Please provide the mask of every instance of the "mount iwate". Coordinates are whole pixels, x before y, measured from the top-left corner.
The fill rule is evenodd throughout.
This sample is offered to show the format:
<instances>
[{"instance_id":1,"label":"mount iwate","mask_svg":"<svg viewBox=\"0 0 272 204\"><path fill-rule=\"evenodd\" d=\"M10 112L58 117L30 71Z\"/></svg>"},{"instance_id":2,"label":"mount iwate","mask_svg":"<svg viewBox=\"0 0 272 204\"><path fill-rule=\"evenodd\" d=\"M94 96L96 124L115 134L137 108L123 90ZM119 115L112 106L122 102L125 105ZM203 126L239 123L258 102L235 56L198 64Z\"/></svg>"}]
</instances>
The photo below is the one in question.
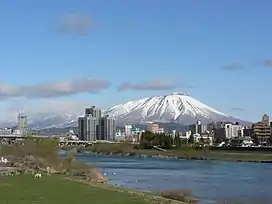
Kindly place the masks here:
<instances>
[{"instance_id":1,"label":"mount iwate","mask_svg":"<svg viewBox=\"0 0 272 204\"><path fill-rule=\"evenodd\" d=\"M207 123L220 121L227 122L238 122L242 123L246 122L223 113L212 108L186 94L178 93L173 93L173 94L161 96L155 96L138 100L130 101L126 103L114 106L103 113L107 114L116 119L118 124L137 124L144 123L150 121L161 123L177 123L183 125L187 125L192 124L199 120L203 123Z\"/></svg>"},{"instance_id":2,"label":"mount iwate","mask_svg":"<svg viewBox=\"0 0 272 204\"><path fill-rule=\"evenodd\" d=\"M219 121L228 122L238 122L248 124L248 122L243 121L218 111L210 107L188 95L179 93L174 93L169 95L159 96L155 96L127 102L123 104L117 105L103 112L103 114L106 114L116 119L118 126L122 126L125 124L144 124L150 121L161 123L173 124L185 126L186 125L192 124L199 120L203 123L215 122ZM66 113L57 114L59 113L50 114L42 113L43 114L37 113L38 114L28 115L29 129L53 129L76 127L77 125L77 118L83 114L81 113L68 114ZM0 125L3 127L16 125L16 121L8 121L7 123ZM82 107L83 112L86 107ZM99 103L95 106L99 107Z\"/></svg>"}]
</instances>

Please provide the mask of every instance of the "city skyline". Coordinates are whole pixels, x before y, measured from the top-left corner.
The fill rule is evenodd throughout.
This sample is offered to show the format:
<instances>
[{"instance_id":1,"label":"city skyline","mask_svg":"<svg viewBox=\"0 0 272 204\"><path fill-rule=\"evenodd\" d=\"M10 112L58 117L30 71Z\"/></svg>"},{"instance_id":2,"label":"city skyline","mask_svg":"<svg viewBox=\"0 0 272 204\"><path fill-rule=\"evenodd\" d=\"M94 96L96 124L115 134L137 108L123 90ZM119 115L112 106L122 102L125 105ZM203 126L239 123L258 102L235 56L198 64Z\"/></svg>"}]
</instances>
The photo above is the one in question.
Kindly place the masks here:
<instances>
[{"instance_id":1,"label":"city skyline","mask_svg":"<svg viewBox=\"0 0 272 204\"><path fill-rule=\"evenodd\" d=\"M243 119L255 122L265 113L272 116L272 108L269 103L272 99L268 92L268 80L272 72L272 63L270 41L272 29L265 24L272 16L270 10L271 2L266 0L261 3L250 1L245 4L240 4L233 0L222 2L213 1L205 2L182 1L174 0L170 2L153 0L149 1L130 1L118 0L111 2L84 1L70 2L61 0L56 3L50 0L45 3L33 1L12 3L7 1L0 4L0 22L2 29L0 41L1 47L0 54L1 58L0 109L2 113L0 121L4 118L15 118L14 114L27 109L27 115L40 110L62 112L76 111L91 105L99 106L103 109L128 101L156 95L164 95L175 91L188 93L195 98L216 109L230 115Z\"/></svg>"}]
</instances>

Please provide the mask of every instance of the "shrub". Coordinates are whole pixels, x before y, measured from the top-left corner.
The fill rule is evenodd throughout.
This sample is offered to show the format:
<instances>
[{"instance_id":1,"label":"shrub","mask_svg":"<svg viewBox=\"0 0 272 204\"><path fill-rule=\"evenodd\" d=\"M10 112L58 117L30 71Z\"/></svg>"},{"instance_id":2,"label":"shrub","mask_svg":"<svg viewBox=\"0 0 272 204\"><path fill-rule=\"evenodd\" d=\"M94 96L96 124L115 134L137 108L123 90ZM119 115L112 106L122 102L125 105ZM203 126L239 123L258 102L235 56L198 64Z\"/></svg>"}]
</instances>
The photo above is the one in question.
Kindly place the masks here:
<instances>
[{"instance_id":1,"label":"shrub","mask_svg":"<svg viewBox=\"0 0 272 204\"><path fill-rule=\"evenodd\" d=\"M165 191L158 194L161 196L169 199L180 201L187 203L197 203L198 201L198 199L193 196L191 192L184 190L167 190L169 191Z\"/></svg>"}]
</instances>

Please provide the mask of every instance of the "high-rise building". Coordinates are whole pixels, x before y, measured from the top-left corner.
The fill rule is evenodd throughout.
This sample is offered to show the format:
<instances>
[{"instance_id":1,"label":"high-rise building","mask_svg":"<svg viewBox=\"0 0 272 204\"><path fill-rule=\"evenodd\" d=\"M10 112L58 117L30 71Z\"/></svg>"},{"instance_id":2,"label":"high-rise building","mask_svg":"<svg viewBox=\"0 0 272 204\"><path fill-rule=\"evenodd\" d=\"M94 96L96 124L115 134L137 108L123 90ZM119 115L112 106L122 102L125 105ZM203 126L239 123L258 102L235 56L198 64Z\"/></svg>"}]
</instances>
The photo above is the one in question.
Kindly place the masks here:
<instances>
[{"instance_id":1,"label":"high-rise building","mask_svg":"<svg viewBox=\"0 0 272 204\"><path fill-rule=\"evenodd\" d=\"M79 140L84 140L84 138L86 134L87 130L86 129L86 125L87 127L85 117L79 117L78 120L78 134Z\"/></svg>"},{"instance_id":2,"label":"high-rise building","mask_svg":"<svg viewBox=\"0 0 272 204\"><path fill-rule=\"evenodd\" d=\"M20 134L25 135L27 132L27 116L20 113L18 115L18 119L17 123L18 121L17 127L20 133Z\"/></svg>"},{"instance_id":3,"label":"high-rise building","mask_svg":"<svg viewBox=\"0 0 272 204\"><path fill-rule=\"evenodd\" d=\"M112 141L115 140L116 126L116 121L112 118L111 118L107 115L103 117L101 117L99 127L99 132L98 139L101 140L108 140Z\"/></svg>"},{"instance_id":4,"label":"high-rise building","mask_svg":"<svg viewBox=\"0 0 272 204\"><path fill-rule=\"evenodd\" d=\"M115 120L111 118L107 115L105 117L101 117L101 109L94 106L85 109L85 116L78 118L78 131L79 139L82 140L94 141L95 140L115 140L116 123Z\"/></svg>"},{"instance_id":5,"label":"high-rise building","mask_svg":"<svg viewBox=\"0 0 272 204\"><path fill-rule=\"evenodd\" d=\"M200 134L200 135L207 132L208 130L208 125L206 124L202 124L201 121L197 121L197 123L195 124L189 125L189 130L190 130L192 134Z\"/></svg>"},{"instance_id":6,"label":"high-rise building","mask_svg":"<svg viewBox=\"0 0 272 204\"><path fill-rule=\"evenodd\" d=\"M90 115L94 118L97 118L99 120L101 117L101 109L94 106L89 107L91 108L86 108L85 111L85 115Z\"/></svg>"},{"instance_id":7,"label":"high-rise building","mask_svg":"<svg viewBox=\"0 0 272 204\"><path fill-rule=\"evenodd\" d=\"M125 136L131 136L132 132L132 125L125 125Z\"/></svg>"},{"instance_id":8,"label":"high-rise building","mask_svg":"<svg viewBox=\"0 0 272 204\"><path fill-rule=\"evenodd\" d=\"M95 132L96 136L96 140L97 139L101 138L101 134L99 126L101 118L101 109L94 106L92 106L90 107L85 109L85 116L92 117L95 121L96 119L96 134Z\"/></svg>"},{"instance_id":9,"label":"high-rise building","mask_svg":"<svg viewBox=\"0 0 272 204\"><path fill-rule=\"evenodd\" d=\"M86 115L83 117L78 118L78 135L80 140L89 141L95 141L97 136L97 120L90 115Z\"/></svg>"}]
</instances>

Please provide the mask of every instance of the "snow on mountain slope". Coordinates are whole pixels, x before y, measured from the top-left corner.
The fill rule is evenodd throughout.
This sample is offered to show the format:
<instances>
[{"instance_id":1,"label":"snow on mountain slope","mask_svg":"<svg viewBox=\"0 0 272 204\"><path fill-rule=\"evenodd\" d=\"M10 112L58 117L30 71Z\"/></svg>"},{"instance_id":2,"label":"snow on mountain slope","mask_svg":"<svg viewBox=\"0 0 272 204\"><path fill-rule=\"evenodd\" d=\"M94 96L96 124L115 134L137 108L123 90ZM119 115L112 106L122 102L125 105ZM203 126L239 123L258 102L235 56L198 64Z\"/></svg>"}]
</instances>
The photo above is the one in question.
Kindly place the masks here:
<instances>
[{"instance_id":1,"label":"snow on mountain slope","mask_svg":"<svg viewBox=\"0 0 272 204\"><path fill-rule=\"evenodd\" d=\"M146 98L140 100L130 101L126 103L115 106L105 111L105 113L115 118L119 124L124 123L130 123L135 124L150 121L163 122L161 123L170 122L176 122L185 125L191 124L199 120L203 122L224 121L235 122L239 120L232 117L216 110L208 106L188 95L180 93L173 93L173 94L162 96L157 96Z\"/></svg>"},{"instance_id":2,"label":"snow on mountain slope","mask_svg":"<svg viewBox=\"0 0 272 204\"><path fill-rule=\"evenodd\" d=\"M103 114L107 114L115 118L117 122L117 125L123 125L127 123L134 124L147 123L145 122L151 121L163 123L177 123L184 125L192 124L199 120L205 123L214 121L237 122L243 123L245 122L218 111L187 95L179 93L173 93L173 94L162 96L156 96L128 102L126 103L115 106L103 112ZM63 113L54 113L39 113L28 115L28 119L29 129L43 129L56 128L77 127L77 118L83 114L74 112L76 113L71 114ZM16 126L16 120L1 123L0 127L9 127ZM83 112L86 107L82 107L82 112Z\"/></svg>"},{"instance_id":3,"label":"snow on mountain slope","mask_svg":"<svg viewBox=\"0 0 272 204\"><path fill-rule=\"evenodd\" d=\"M43 113L39 113L32 115L28 115L28 128L31 129L36 129L38 130L43 129L56 128L75 127L77 124L77 118L80 116L75 114L74 115L68 114L64 114L66 113L61 114L55 113L57 114L47 113L49 114ZM11 120L0 124L0 127L13 127L17 125L17 121L15 120Z\"/></svg>"}]
</instances>

